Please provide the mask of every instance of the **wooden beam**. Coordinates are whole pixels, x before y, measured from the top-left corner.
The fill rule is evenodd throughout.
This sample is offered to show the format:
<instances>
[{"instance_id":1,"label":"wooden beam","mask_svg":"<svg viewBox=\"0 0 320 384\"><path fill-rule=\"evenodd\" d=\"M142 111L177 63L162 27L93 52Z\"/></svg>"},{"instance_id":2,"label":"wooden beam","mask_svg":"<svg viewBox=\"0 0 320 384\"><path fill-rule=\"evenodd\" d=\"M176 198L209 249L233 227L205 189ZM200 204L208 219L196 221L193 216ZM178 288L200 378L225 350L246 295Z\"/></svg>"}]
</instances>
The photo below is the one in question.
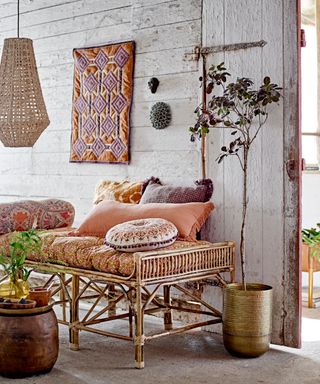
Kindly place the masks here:
<instances>
[{"instance_id":1,"label":"wooden beam","mask_svg":"<svg viewBox=\"0 0 320 384\"><path fill-rule=\"evenodd\" d=\"M300 107L299 103L300 87L300 9L298 0L283 0L283 18L284 23L283 36L284 57L283 64L284 114L283 119L284 124L283 149L284 163L290 160L295 161L294 178L289 176L284 166L284 252L282 285L283 289L282 312L282 328L279 334L280 340L275 341L290 347L301 347L301 260L300 256L301 252L301 169L300 165L301 153Z\"/></svg>"}]
</instances>

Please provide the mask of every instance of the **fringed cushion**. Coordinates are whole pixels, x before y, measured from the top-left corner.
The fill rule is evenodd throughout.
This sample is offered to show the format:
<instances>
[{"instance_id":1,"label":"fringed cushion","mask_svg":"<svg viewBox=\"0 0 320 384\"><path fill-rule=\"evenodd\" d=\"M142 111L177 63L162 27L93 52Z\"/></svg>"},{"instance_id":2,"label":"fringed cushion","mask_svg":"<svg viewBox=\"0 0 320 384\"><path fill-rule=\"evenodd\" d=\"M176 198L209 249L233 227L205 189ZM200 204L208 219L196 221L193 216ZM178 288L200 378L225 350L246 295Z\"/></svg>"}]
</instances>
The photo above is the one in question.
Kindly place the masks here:
<instances>
[{"instance_id":1,"label":"fringed cushion","mask_svg":"<svg viewBox=\"0 0 320 384\"><path fill-rule=\"evenodd\" d=\"M196 232L200 230L214 207L213 202L199 203L173 204L152 203L154 204L128 204L112 201L102 201L92 209L78 229L73 234L77 236L92 236L105 237L108 230L114 226L131 220L153 218L161 218L169 221L177 227L179 234L179 238L192 241L196 240Z\"/></svg>"},{"instance_id":2,"label":"fringed cushion","mask_svg":"<svg viewBox=\"0 0 320 384\"><path fill-rule=\"evenodd\" d=\"M177 228L167 220L155 218L151 218L149 219L142 219L129 221L115 226L108 231L106 235L106 245L107 245L117 250L128 252L147 251L165 247L174 243L178 234Z\"/></svg>"},{"instance_id":3,"label":"fringed cushion","mask_svg":"<svg viewBox=\"0 0 320 384\"><path fill-rule=\"evenodd\" d=\"M209 201L213 193L213 184L211 179L204 179L195 181L194 186L185 186L165 185L161 185L159 179L150 180L146 187L144 183L143 195L140 201L140 204L158 203L179 203L200 202L204 202Z\"/></svg>"},{"instance_id":4,"label":"fringed cushion","mask_svg":"<svg viewBox=\"0 0 320 384\"><path fill-rule=\"evenodd\" d=\"M24 231L32 228L37 229L49 229L60 228L70 226L73 224L75 211L73 206L68 202L56 199L46 199L48 200L36 201L26 200L22 201L0 204L0 234L16 231Z\"/></svg>"}]
</instances>

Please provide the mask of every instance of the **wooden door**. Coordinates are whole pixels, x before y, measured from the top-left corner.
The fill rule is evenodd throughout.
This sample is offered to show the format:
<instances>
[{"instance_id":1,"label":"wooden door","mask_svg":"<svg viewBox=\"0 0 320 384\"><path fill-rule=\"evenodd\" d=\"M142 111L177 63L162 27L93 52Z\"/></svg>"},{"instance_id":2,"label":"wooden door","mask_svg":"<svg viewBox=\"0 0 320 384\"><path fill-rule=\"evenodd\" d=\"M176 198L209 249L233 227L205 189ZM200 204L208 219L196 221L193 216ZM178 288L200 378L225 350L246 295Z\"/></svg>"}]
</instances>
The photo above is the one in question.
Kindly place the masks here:
<instances>
[{"instance_id":1,"label":"wooden door","mask_svg":"<svg viewBox=\"0 0 320 384\"><path fill-rule=\"evenodd\" d=\"M207 58L207 65L224 61L231 73L238 77L247 76L259 83L266 74L275 82L282 85L284 97L280 105L273 108L266 126L254 146L250 162L249 190L250 196L247 231L248 281L257 281L272 285L274 289L273 324L272 343L295 347L300 347L301 300L299 295L301 274L300 268L301 190L301 164L299 120L299 18L299 5L297 0L270 0L266 1L254 0L203 0L203 23L202 46L212 46L264 40L268 43L264 48L255 48L212 55ZM208 135L208 176L212 178L215 186L214 198L217 208L208 227L210 240L217 241L228 239L233 239L239 242L241 215L241 204L242 182L236 159L229 158L219 166L215 160L221 148L228 140L229 134L220 130L216 130ZM216 300L212 288L206 287L205 295ZM241 266L238 262L238 279Z\"/></svg>"}]
</instances>

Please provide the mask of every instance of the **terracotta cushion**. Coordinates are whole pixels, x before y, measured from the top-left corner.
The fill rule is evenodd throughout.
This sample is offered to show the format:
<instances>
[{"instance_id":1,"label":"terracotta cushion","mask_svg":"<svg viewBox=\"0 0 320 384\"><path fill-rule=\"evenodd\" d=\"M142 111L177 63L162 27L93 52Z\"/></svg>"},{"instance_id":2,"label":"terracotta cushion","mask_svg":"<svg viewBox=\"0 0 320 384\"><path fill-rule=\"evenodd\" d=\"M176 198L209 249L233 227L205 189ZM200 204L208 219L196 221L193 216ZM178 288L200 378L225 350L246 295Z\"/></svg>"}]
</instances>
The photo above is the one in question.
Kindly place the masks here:
<instances>
[{"instance_id":1,"label":"terracotta cushion","mask_svg":"<svg viewBox=\"0 0 320 384\"><path fill-rule=\"evenodd\" d=\"M137 219L160 218L167 220L174 224L177 228L179 233L179 238L190 240L196 240L196 232L199 231L214 207L213 202L199 203L171 204L154 203L152 204L128 204L112 201L103 201L94 207L74 234L78 236L93 236L104 237L109 229L118 224Z\"/></svg>"},{"instance_id":2,"label":"terracotta cushion","mask_svg":"<svg viewBox=\"0 0 320 384\"><path fill-rule=\"evenodd\" d=\"M157 218L152 218L148 219L141 219L129 221L115 226L108 230L106 237L106 244L112 248L123 251L128 252L147 251L165 247L174 243L178 234L178 230L173 224L166 220Z\"/></svg>"},{"instance_id":3,"label":"terracotta cushion","mask_svg":"<svg viewBox=\"0 0 320 384\"><path fill-rule=\"evenodd\" d=\"M104 200L108 200L117 201L125 203L139 203L142 195L142 188L143 182L130 182L126 180L120 181L121 182L116 181L102 180L97 186L95 191L94 204L97 204Z\"/></svg>"}]
</instances>

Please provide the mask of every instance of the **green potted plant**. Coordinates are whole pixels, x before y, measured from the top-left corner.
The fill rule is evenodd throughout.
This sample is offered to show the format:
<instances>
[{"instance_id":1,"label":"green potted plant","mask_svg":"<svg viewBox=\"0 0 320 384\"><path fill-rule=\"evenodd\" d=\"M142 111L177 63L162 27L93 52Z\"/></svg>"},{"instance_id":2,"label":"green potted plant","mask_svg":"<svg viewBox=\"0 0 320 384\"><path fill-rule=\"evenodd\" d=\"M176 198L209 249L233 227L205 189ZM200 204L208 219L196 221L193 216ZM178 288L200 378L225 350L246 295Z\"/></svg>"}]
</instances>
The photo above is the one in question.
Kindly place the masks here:
<instances>
[{"instance_id":1,"label":"green potted plant","mask_svg":"<svg viewBox=\"0 0 320 384\"><path fill-rule=\"evenodd\" d=\"M319 228L306 228L302 229L302 241L309 249L310 247L310 253L312 257L316 257L320 262L320 250L319 246L320 242L320 222L315 225Z\"/></svg>"},{"instance_id":2,"label":"green potted plant","mask_svg":"<svg viewBox=\"0 0 320 384\"><path fill-rule=\"evenodd\" d=\"M207 105L201 105L196 109L197 117L196 124L189 129L191 133L191 140L194 141L196 136L200 137L209 133L210 128L222 128L230 131L231 141L226 145L221 147L221 152L217 158L218 164L230 156L235 156L238 160L239 168L243 176L242 213L242 220L240 234L240 254L242 282L238 284L228 284L224 289L223 328L224 345L229 352L233 354L253 357L261 355L269 348L271 331L272 297L272 287L256 283L246 283L246 224L248 204L248 193L249 159L250 151L257 136L268 119L270 106L279 102L281 95L281 88L276 84L271 82L270 77L265 77L261 85L256 89L252 80L246 77L239 78L234 82L227 82L230 75L223 63L218 65L210 67L205 81L206 87L206 93L211 95Z\"/></svg>"},{"instance_id":3,"label":"green potted plant","mask_svg":"<svg viewBox=\"0 0 320 384\"><path fill-rule=\"evenodd\" d=\"M308 272L308 308L314 308L313 287L313 274L320 271L320 223L316 223L316 228L306 228L302 229L302 272Z\"/></svg>"},{"instance_id":4,"label":"green potted plant","mask_svg":"<svg viewBox=\"0 0 320 384\"><path fill-rule=\"evenodd\" d=\"M0 283L0 296L8 298L17 298L19 299L28 297L29 289L28 279L32 270L26 268L24 265L26 258L31 254L35 252L39 252L41 244L40 243L40 239L37 233L33 229L28 231L20 232L14 234L9 244L9 250L4 250L0 256L0 264L4 269L6 277L6 280Z\"/></svg>"}]
</instances>

